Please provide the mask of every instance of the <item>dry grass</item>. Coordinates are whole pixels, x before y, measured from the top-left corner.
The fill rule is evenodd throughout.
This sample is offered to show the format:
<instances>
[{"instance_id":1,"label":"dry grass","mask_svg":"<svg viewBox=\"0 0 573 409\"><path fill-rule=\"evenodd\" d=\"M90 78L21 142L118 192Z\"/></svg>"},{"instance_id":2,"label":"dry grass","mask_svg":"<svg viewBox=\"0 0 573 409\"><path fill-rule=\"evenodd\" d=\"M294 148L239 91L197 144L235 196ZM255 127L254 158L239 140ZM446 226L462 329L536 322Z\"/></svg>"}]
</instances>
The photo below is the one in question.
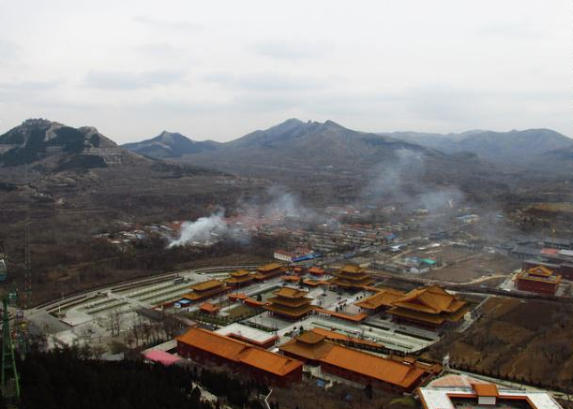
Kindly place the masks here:
<instances>
[{"instance_id":1,"label":"dry grass","mask_svg":"<svg viewBox=\"0 0 573 409\"><path fill-rule=\"evenodd\" d=\"M433 358L440 359L445 352L449 352L454 364L466 366L469 371L485 372L495 376L551 387L566 389L571 387L573 368L573 306L541 301L528 301L500 298L493 298L487 301L482 311L483 315L465 334L453 334L445 338L430 351Z\"/></svg>"}]
</instances>

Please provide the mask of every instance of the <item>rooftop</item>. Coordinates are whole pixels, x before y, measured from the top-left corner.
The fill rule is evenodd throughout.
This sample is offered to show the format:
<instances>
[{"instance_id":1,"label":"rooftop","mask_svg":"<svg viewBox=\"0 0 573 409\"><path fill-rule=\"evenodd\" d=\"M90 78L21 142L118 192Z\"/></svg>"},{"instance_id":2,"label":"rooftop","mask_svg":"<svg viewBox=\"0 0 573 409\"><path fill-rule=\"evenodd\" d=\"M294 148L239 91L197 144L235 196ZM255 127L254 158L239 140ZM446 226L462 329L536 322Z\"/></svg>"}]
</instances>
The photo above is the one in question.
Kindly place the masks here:
<instances>
[{"instance_id":1,"label":"rooftop","mask_svg":"<svg viewBox=\"0 0 573 409\"><path fill-rule=\"evenodd\" d=\"M557 284L561 281L561 276L557 274L554 274L552 270L546 267L542 266L537 266L521 272L516 276L520 280L525 280L543 282Z\"/></svg>"},{"instance_id":2,"label":"rooftop","mask_svg":"<svg viewBox=\"0 0 573 409\"><path fill-rule=\"evenodd\" d=\"M196 284L192 285L190 288L195 291L204 291L213 289L220 286L224 284L222 281L217 280L213 279L214 280L209 280Z\"/></svg>"},{"instance_id":3,"label":"rooftop","mask_svg":"<svg viewBox=\"0 0 573 409\"><path fill-rule=\"evenodd\" d=\"M372 378L404 388L410 388L420 380L424 375L425 371L414 366L391 360L374 355L335 345L320 361L325 363Z\"/></svg>"},{"instance_id":4,"label":"rooftop","mask_svg":"<svg viewBox=\"0 0 573 409\"><path fill-rule=\"evenodd\" d=\"M249 276L250 274L250 272L245 270L240 270L230 273L231 276L236 277L240 277Z\"/></svg>"},{"instance_id":5,"label":"rooftop","mask_svg":"<svg viewBox=\"0 0 573 409\"><path fill-rule=\"evenodd\" d=\"M401 298L393 303L394 306L410 310L432 314L451 313L456 312L466 306L466 302L456 299L456 297L439 287L434 285L429 287L419 288L411 291Z\"/></svg>"},{"instance_id":6,"label":"rooftop","mask_svg":"<svg viewBox=\"0 0 573 409\"><path fill-rule=\"evenodd\" d=\"M351 264L347 264L339 270L339 272L344 273L356 274L357 273L364 273L365 270L361 267L359 265Z\"/></svg>"},{"instance_id":7,"label":"rooftop","mask_svg":"<svg viewBox=\"0 0 573 409\"><path fill-rule=\"evenodd\" d=\"M480 409L487 408L494 409L498 408L509 409L563 409L548 393L542 391L516 390L504 388L490 383L471 378L466 376L449 375L433 381L428 386L419 388L418 393L425 409ZM485 405L478 402L479 397L495 398L495 403Z\"/></svg>"},{"instance_id":8,"label":"rooftop","mask_svg":"<svg viewBox=\"0 0 573 409\"><path fill-rule=\"evenodd\" d=\"M220 307L214 304L207 302L205 303L204 303L199 307L201 311L210 313L214 313L220 310Z\"/></svg>"},{"instance_id":9,"label":"rooftop","mask_svg":"<svg viewBox=\"0 0 573 409\"><path fill-rule=\"evenodd\" d=\"M251 341L255 343L262 344L271 340L276 337L274 334L254 328L238 323L235 323L219 329L214 332L217 334L227 336L235 335L235 338L244 338L245 341Z\"/></svg>"},{"instance_id":10,"label":"rooftop","mask_svg":"<svg viewBox=\"0 0 573 409\"><path fill-rule=\"evenodd\" d=\"M284 287L274 293L279 297L295 299L304 297L309 294L307 293L309 292L289 287Z\"/></svg>"},{"instance_id":11,"label":"rooftop","mask_svg":"<svg viewBox=\"0 0 573 409\"><path fill-rule=\"evenodd\" d=\"M333 348L334 343L326 341L325 337L318 336L309 331L298 337L293 339L282 345L278 348L283 352L305 360L318 361L328 353Z\"/></svg>"},{"instance_id":12,"label":"rooftop","mask_svg":"<svg viewBox=\"0 0 573 409\"><path fill-rule=\"evenodd\" d=\"M402 298L406 295L404 292L388 288L387 288L357 302L354 304L360 307L366 309L376 309L380 307L391 307L394 302Z\"/></svg>"},{"instance_id":13,"label":"rooftop","mask_svg":"<svg viewBox=\"0 0 573 409\"><path fill-rule=\"evenodd\" d=\"M282 265L277 263L271 263L259 267L258 266L257 271L262 273L269 272L282 268Z\"/></svg>"},{"instance_id":14,"label":"rooftop","mask_svg":"<svg viewBox=\"0 0 573 409\"><path fill-rule=\"evenodd\" d=\"M281 376L285 375L302 366L302 362L253 346L245 342L233 339L226 336L202 329L197 328L193 328L185 334L177 338L178 341L232 361L240 363L268 372Z\"/></svg>"},{"instance_id":15,"label":"rooftop","mask_svg":"<svg viewBox=\"0 0 573 409\"><path fill-rule=\"evenodd\" d=\"M312 332L316 334L324 337L329 340L350 342L354 344L360 344L375 347L381 347L382 345L377 343L360 338L348 336L344 334L338 332L332 331L317 327L312 329Z\"/></svg>"},{"instance_id":16,"label":"rooftop","mask_svg":"<svg viewBox=\"0 0 573 409\"><path fill-rule=\"evenodd\" d=\"M166 366L169 366L183 360L179 357L161 350L152 350L144 353L144 359L149 361L156 362L160 363Z\"/></svg>"}]
</instances>

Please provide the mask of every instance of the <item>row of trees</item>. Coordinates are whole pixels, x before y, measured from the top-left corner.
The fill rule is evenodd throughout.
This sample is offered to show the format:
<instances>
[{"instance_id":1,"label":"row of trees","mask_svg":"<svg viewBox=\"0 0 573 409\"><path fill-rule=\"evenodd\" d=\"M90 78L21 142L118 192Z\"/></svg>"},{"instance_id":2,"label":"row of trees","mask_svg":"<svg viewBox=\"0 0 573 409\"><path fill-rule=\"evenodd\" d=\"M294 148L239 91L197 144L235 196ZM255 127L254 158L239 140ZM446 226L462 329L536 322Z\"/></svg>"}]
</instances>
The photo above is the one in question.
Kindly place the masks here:
<instances>
[{"instance_id":1,"label":"row of trees","mask_svg":"<svg viewBox=\"0 0 573 409\"><path fill-rule=\"evenodd\" d=\"M52 351L47 353L33 352L23 361L19 363L22 386L21 408L64 409L107 409L111 408L128 409L186 408L193 409L215 409L224 405L239 408L263 409L258 399L260 395L268 393L268 389L263 385L239 380L228 373L191 367L151 365L138 361L128 361L110 362L87 359L88 354L78 349L73 348ZM207 390L219 398L215 401L209 401L202 396L201 389Z\"/></svg>"}]
</instances>

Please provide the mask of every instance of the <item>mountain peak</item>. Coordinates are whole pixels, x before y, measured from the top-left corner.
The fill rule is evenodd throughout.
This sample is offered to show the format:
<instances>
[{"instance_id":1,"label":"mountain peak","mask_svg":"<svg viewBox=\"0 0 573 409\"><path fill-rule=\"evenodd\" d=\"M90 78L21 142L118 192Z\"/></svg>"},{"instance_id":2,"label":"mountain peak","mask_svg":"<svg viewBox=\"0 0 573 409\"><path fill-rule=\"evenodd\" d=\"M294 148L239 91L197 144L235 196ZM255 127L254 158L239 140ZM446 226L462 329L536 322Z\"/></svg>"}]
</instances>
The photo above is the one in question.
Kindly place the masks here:
<instances>
[{"instance_id":1,"label":"mountain peak","mask_svg":"<svg viewBox=\"0 0 573 409\"><path fill-rule=\"evenodd\" d=\"M114 142L98 132L95 127L87 126L76 128L45 119L27 119L20 125L0 136L0 166L10 167L39 162L47 169L58 171L74 169L87 169L95 167L105 167L109 164L118 164L127 159L135 156L122 150Z\"/></svg>"},{"instance_id":2,"label":"mountain peak","mask_svg":"<svg viewBox=\"0 0 573 409\"><path fill-rule=\"evenodd\" d=\"M147 156L160 159L169 158L179 158L184 155L214 150L220 145L216 142L210 141L196 142L178 132L171 132L164 130L156 137L138 142L124 144L122 147L137 153Z\"/></svg>"}]
</instances>

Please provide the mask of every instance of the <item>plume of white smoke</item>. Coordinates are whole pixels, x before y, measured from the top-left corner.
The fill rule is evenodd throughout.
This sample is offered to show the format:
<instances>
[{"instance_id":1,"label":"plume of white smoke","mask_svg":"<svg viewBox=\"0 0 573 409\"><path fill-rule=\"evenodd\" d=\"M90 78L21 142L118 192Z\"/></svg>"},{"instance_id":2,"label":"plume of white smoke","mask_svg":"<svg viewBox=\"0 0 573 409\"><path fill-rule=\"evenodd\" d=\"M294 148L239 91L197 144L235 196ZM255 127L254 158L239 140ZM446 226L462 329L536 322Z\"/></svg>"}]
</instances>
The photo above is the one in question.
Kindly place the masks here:
<instances>
[{"instance_id":1,"label":"plume of white smoke","mask_svg":"<svg viewBox=\"0 0 573 409\"><path fill-rule=\"evenodd\" d=\"M316 216L315 212L307 208L301 204L298 198L281 186L274 185L269 188L267 192L271 199L269 203L263 206L262 212L264 216L268 216L279 215L287 217L299 218L307 220L308 219L312 219Z\"/></svg>"},{"instance_id":2,"label":"plume of white smoke","mask_svg":"<svg viewBox=\"0 0 573 409\"><path fill-rule=\"evenodd\" d=\"M236 215L230 225L225 219L222 210L207 217L202 217L193 222L186 222L182 224L179 237L171 241L168 247L180 246L197 243L205 244L223 239L228 239L236 242L245 244L249 242L252 232L248 227L254 219L266 218L284 221L285 218L292 218L302 222L309 223L315 222L320 219L315 212L302 205L296 196L287 191L284 187L273 186L267 190L267 197L264 203L260 204L260 198L253 199L248 202L240 203L237 208Z\"/></svg>"},{"instance_id":3,"label":"plume of white smoke","mask_svg":"<svg viewBox=\"0 0 573 409\"><path fill-rule=\"evenodd\" d=\"M460 204L463 200L464 196L457 188L449 187L439 190L431 191L422 193L418 198L422 208L426 209L429 213L433 213L445 211L449 211Z\"/></svg>"},{"instance_id":4,"label":"plume of white smoke","mask_svg":"<svg viewBox=\"0 0 573 409\"><path fill-rule=\"evenodd\" d=\"M218 212L207 217L202 217L193 222L185 222L182 224L179 238L171 242L168 247L181 246L196 242L201 243L205 243L213 241L214 236L219 236L225 234L228 229L227 225L223 218L223 212Z\"/></svg>"},{"instance_id":5,"label":"plume of white smoke","mask_svg":"<svg viewBox=\"0 0 573 409\"><path fill-rule=\"evenodd\" d=\"M414 210L422 207L432 213L450 211L464 202L464 194L454 186L441 187L431 186L423 181L424 175L428 171L424 156L419 152L402 149L395 152L395 157L393 161L385 162L374 169L374 176L366 187L363 197L368 200L382 201L390 201L401 205L403 210Z\"/></svg>"},{"instance_id":6,"label":"plume of white smoke","mask_svg":"<svg viewBox=\"0 0 573 409\"><path fill-rule=\"evenodd\" d=\"M255 218L266 218L279 217L298 218L303 221L315 221L318 217L315 211L304 206L300 201L298 197L290 192L283 186L274 185L266 190L266 197L264 200L259 197L240 203L238 207L237 214L240 216Z\"/></svg>"}]
</instances>

